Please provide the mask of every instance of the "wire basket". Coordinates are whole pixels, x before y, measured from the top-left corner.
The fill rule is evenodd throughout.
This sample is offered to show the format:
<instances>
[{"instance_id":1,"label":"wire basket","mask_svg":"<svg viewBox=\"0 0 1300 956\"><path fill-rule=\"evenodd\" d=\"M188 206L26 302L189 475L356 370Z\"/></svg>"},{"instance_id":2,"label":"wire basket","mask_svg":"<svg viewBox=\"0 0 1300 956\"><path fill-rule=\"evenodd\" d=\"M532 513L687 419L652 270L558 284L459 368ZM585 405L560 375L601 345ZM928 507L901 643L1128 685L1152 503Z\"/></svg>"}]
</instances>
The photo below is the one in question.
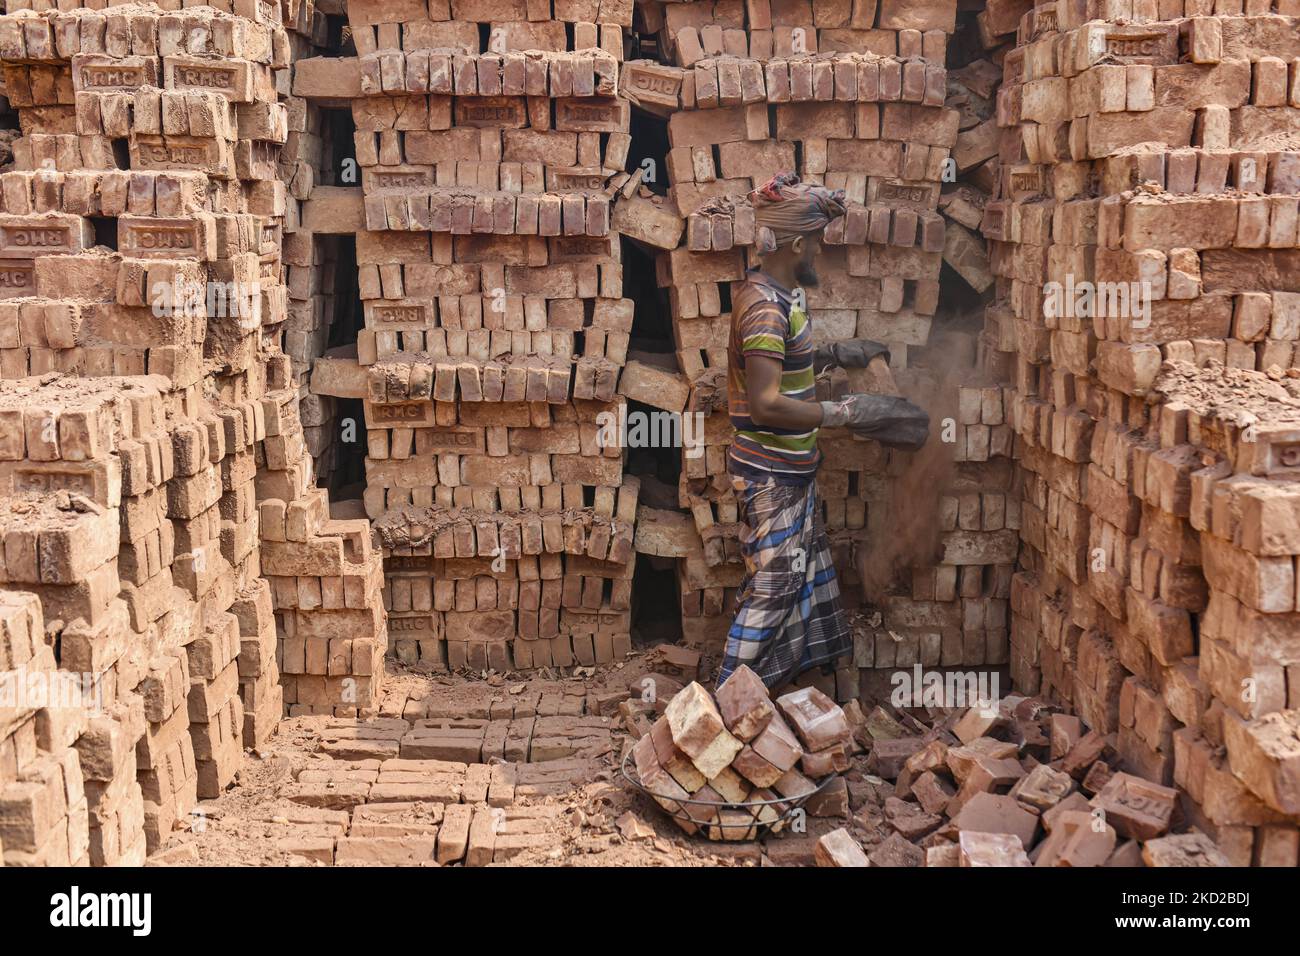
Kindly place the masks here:
<instances>
[{"instance_id":1,"label":"wire basket","mask_svg":"<svg viewBox=\"0 0 1300 956\"><path fill-rule=\"evenodd\" d=\"M740 802L716 801L657 794L642 783L638 776L629 750L622 760L621 775L633 787L650 798L686 832L703 834L712 840L729 841L752 841L770 833L777 833L799 814L807 801L823 791L839 775L832 773L817 781L814 789L800 796Z\"/></svg>"}]
</instances>

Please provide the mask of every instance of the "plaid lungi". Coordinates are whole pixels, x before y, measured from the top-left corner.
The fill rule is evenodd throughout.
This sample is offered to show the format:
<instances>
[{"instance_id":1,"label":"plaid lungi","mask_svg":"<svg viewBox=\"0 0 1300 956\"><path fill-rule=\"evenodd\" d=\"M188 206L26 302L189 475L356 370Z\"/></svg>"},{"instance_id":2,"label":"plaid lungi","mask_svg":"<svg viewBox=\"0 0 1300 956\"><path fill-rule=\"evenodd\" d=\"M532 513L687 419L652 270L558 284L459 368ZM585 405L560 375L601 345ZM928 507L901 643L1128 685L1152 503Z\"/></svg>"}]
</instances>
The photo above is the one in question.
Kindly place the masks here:
<instances>
[{"instance_id":1,"label":"plaid lungi","mask_svg":"<svg viewBox=\"0 0 1300 956\"><path fill-rule=\"evenodd\" d=\"M803 672L833 660L852 650L851 634L839 603L839 588L831 558L829 541L816 508L815 482L798 485L751 481L733 476L732 481L739 500L741 525L740 540L747 572L741 586L736 617L731 627L717 681L719 686L742 663L753 669L769 689L777 689Z\"/></svg>"}]
</instances>

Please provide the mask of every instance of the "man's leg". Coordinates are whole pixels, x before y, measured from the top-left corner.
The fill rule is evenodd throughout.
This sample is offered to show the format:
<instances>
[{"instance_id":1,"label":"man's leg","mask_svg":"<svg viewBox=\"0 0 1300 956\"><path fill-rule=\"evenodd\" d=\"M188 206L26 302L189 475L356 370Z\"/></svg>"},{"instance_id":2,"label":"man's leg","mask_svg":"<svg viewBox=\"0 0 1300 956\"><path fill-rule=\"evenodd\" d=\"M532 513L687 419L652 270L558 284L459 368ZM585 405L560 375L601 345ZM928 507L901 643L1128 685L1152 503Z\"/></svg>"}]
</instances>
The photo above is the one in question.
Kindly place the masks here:
<instances>
[{"instance_id":1,"label":"man's leg","mask_svg":"<svg viewBox=\"0 0 1300 956\"><path fill-rule=\"evenodd\" d=\"M771 689L782 685L804 670L825 660L827 641L837 633L833 627L817 622L816 615L826 613L828 606L838 610L838 589L830 562L829 544L816 519L814 485L759 484L737 479L735 483L740 501L741 542L748 573L742 585L736 617L728 635L726 650L718 677L719 685L741 664L749 665Z\"/></svg>"},{"instance_id":2,"label":"man's leg","mask_svg":"<svg viewBox=\"0 0 1300 956\"><path fill-rule=\"evenodd\" d=\"M819 513L815 513L810 556L811 593L802 671L821 665L826 668L833 668L835 660L852 650L851 632L841 606L840 593L830 543Z\"/></svg>"}]
</instances>

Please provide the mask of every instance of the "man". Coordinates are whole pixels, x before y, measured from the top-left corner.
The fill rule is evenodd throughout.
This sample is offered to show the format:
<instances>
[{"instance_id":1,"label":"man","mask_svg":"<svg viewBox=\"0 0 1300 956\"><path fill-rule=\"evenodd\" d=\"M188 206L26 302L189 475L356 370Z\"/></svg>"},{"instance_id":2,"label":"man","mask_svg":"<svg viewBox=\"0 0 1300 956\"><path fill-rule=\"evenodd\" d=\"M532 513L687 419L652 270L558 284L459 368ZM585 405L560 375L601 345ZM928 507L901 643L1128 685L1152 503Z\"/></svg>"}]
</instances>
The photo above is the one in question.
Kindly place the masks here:
<instances>
[{"instance_id":1,"label":"man","mask_svg":"<svg viewBox=\"0 0 1300 956\"><path fill-rule=\"evenodd\" d=\"M801 289L818 285L815 263L821 234L830 222L844 214L843 192L800 183L796 174L784 172L751 194L761 266L734 287L728 363L729 412L735 432L727 463L738 500L746 575L718 677L719 687L737 667L745 663L773 690L807 670L827 665L851 649L851 635L841 607L829 543L817 506L814 474L821 458L816 443L819 426L874 426L880 418L879 396L851 395L839 402L816 401L815 374L830 366L869 368L888 375L888 354L883 345L861 339L815 348Z\"/></svg>"}]
</instances>

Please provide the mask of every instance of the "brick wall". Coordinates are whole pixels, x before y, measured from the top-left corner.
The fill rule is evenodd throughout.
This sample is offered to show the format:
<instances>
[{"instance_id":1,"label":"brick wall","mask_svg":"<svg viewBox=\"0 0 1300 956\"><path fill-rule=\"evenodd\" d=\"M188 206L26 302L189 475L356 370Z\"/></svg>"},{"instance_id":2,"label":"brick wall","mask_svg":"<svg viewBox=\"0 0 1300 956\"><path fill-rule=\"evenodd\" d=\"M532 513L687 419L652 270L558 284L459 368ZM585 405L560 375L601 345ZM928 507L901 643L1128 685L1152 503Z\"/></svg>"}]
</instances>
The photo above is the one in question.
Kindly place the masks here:
<instances>
[{"instance_id":1,"label":"brick wall","mask_svg":"<svg viewBox=\"0 0 1300 956\"><path fill-rule=\"evenodd\" d=\"M1295 5L1040 3L1021 18L998 98L1001 181L983 216L999 293L987 316L987 336L1012 356L1013 410L1024 480L1020 569L1013 584L1011 662L1017 686L1060 700L1113 740L1126 767L1149 779L1182 787L1188 819L1211 834L1234 864L1297 865L1299 807L1285 782L1294 765L1297 695L1294 566L1300 543L1293 533L1299 489L1288 456L1297 421L1290 384L1296 336L1292 283L1278 267L1295 249L1299 158L1295 150L1297 48L1294 27ZM1094 303L1061 293L1089 285L1102 293ZM1141 292L1126 306L1120 293Z\"/></svg>"}]
</instances>

